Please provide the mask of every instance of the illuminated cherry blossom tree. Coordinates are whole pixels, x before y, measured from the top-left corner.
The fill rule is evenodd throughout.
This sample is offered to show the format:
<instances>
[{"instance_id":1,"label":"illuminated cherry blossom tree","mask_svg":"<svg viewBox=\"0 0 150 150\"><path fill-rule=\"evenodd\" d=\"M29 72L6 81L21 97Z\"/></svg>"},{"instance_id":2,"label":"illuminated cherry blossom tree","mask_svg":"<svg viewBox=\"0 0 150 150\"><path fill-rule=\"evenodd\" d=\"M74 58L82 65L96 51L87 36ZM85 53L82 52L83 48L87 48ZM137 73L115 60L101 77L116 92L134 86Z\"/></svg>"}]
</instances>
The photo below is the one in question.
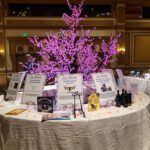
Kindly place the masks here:
<instances>
[{"instance_id":1,"label":"illuminated cherry blossom tree","mask_svg":"<svg viewBox=\"0 0 150 150\"><path fill-rule=\"evenodd\" d=\"M64 13L62 17L66 24L68 28L67 30L60 29L60 32L56 33L47 34L45 39L41 39L36 36L29 38L30 42L34 44L39 50L37 53L41 56L42 60L37 62L35 58L29 59L32 67L28 68L30 73L45 73L47 76L47 82L54 78L59 74L66 73L82 73L85 81L90 78L90 74L92 73L101 71L101 69L106 67L110 63L114 61L114 57L117 53L118 37L119 39L120 34L115 35L111 34L109 44L101 38L100 39L99 43L103 54L103 58L99 57L99 55L94 45L94 38L89 35L96 29L90 30L84 30L81 24L81 21L86 20L86 17L82 17L81 15L83 8L83 1L78 5L71 5L69 1L67 0L67 3L71 12L72 12L70 16L68 14ZM78 29L81 30L80 34Z\"/></svg>"}]
</instances>

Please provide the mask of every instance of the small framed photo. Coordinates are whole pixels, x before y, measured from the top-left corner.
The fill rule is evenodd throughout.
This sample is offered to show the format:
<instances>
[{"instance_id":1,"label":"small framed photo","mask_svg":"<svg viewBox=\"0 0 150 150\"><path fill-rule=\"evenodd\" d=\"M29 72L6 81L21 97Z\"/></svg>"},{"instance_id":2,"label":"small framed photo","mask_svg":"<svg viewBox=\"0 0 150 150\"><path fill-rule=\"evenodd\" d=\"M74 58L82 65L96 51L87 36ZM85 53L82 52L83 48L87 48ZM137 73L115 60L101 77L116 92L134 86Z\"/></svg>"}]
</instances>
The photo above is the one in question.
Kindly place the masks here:
<instances>
[{"instance_id":1,"label":"small framed photo","mask_svg":"<svg viewBox=\"0 0 150 150\"><path fill-rule=\"evenodd\" d=\"M44 112L49 113L53 113L53 104L55 100L55 97L54 96L50 96L46 97L40 96L42 97L37 97L37 104L38 112Z\"/></svg>"}]
</instances>

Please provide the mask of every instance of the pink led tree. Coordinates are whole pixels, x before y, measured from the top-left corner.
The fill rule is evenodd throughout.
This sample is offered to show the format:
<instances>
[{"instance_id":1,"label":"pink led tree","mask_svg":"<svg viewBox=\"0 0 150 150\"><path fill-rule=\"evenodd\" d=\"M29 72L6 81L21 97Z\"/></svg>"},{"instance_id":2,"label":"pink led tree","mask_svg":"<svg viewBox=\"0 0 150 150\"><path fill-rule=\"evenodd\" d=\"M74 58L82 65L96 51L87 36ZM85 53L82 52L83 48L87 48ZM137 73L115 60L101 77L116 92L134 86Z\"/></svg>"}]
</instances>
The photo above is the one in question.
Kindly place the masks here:
<instances>
[{"instance_id":1,"label":"pink led tree","mask_svg":"<svg viewBox=\"0 0 150 150\"><path fill-rule=\"evenodd\" d=\"M65 13L64 13L62 18L68 26L68 30L66 30L60 29L60 33L55 33L47 34L46 38L44 39L39 39L41 38L35 36L32 38L30 38L30 40L33 44L39 48L39 50L37 53L41 56L42 60L37 62L36 62L35 58L30 59L30 64L31 62L30 68L26 68L28 69L30 73L45 73L47 76L47 81L49 81L61 73L83 73L84 79L84 80L88 80L90 78L90 74L94 72L99 72L103 68L105 68L110 62L114 61L113 56L117 54L117 49L119 34L115 37L113 33L110 37L110 42L108 43L104 40L101 37L99 43L101 46L101 50L103 53L103 58L99 57L98 53L95 48L93 40L95 40L89 35L95 30L83 30L83 28L80 24L80 22L86 19L86 17L81 17L81 15L83 7L83 0L78 6L74 5L71 5L68 0L67 0L68 6L72 13L70 16ZM77 30L79 27L81 30L80 36ZM23 65L25 66L23 67L29 67L27 66Z\"/></svg>"}]
</instances>

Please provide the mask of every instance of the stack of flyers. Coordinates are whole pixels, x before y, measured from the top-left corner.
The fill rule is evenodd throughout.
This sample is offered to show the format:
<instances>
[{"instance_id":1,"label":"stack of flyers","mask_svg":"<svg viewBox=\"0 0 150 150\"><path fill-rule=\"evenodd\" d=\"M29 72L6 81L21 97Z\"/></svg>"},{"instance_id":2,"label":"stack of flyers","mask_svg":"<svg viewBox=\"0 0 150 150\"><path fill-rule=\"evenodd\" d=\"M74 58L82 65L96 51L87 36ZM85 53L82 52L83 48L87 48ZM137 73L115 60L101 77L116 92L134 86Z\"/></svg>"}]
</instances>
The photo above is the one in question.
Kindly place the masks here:
<instances>
[{"instance_id":1,"label":"stack of flyers","mask_svg":"<svg viewBox=\"0 0 150 150\"><path fill-rule=\"evenodd\" d=\"M70 120L70 113L60 113L52 114L54 113L50 113L48 114L44 114L42 117L42 122L50 120Z\"/></svg>"}]
</instances>

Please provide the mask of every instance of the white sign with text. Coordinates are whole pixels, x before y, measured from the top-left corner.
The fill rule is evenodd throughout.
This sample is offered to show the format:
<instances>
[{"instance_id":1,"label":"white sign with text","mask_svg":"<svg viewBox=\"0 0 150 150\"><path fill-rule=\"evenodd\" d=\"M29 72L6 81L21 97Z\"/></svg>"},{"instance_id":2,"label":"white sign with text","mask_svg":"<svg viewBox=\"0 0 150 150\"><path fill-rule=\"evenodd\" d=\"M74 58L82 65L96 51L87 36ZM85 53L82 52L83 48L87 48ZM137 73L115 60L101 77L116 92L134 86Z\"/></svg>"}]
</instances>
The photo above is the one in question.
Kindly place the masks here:
<instances>
[{"instance_id":1,"label":"white sign with text","mask_svg":"<svg viewBox=\"0 0 150 150\"><path fill-rule=\"evenodd\" d=\"M74 92L79 91L77 92L82 93L82 86L83 78L82 74L62 74L64 75L59 75L58 78L58 104L74 104L74 97L72 95ZM77 105L78 101L77 99L76 103ZM78 100L78 97L77 98Z\"/></svg>"},{"instance_id":2,"label":"white sign with text","mask_svg":"<svg viewBox=\"0 0 150 150\"><path fill-rule=\"evenodd\" d=\"M21 73L13 73L11 77L11 79L9 83L8 90L7 89L6 99L11 100L15 100L16 98L19 87L19 86L21 83L20 84L22 75Z\"/></svg>"},{"instance_id":3,"label":"white sign with text","mask_svg":"<svg viewBox=\"0 0 150 150\"><path fill-rule=\"evenodd\" d=\"M115 90L119 89L118 88L116 82L116 81L113 70L111 69L102 69L102 72L107 72L111 75L113 84L115 86Z\"/></svg>"},{"instance_id":4,"label":"white sign with text","mask_svg":"<svg viewBox=\"0 0 150 150\"><path fill-rule=\"evenodd\" d=\"M110 99L114 99L116 95L115 86L112 76L110 72L102 72L100 73L96 73L92 74L93 79L96 87L97 92L100 93L100 100L102 104L103 102L104 101Z\"/></svg>"},{"instance_id":5,"label":"white sign with text","mask_svg":"<svg viewBox=\"0 0 150 150\"><path fill-rule=\"evenodd\" d=\"M43 74L28 74L26 80L24 89L22 99L22 103L28 104L26 103L33 104L37 104L37 98L38 96L42 96L44 94L42 94L43 92L46 79L46 76Z\"/></svg>"}]
</instances>

